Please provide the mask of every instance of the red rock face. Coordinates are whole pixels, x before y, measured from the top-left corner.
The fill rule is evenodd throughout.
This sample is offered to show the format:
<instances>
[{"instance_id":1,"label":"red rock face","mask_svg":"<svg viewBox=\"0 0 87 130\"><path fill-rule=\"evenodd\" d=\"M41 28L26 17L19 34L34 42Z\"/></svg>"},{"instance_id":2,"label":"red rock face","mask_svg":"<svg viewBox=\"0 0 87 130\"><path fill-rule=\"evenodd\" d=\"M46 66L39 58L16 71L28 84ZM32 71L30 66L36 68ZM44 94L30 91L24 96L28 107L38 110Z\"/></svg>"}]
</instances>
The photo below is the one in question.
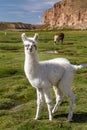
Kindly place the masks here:
<instances>
[{"instance_id":1,"label":"red rock face","mask_svg":"<svg viewBox=\"0 0 87 130\"><path fill-rule=\"evenodd\" d=\"M87 0L82 0L84 1L78 0L63 0L57 3L55 3L53 7L45 11L42 16L42 24L47 24L52 28L56 27L61 28L68 28L66 27L70 28L85 29L87 29Z\"/></svg>"}]
</instances>

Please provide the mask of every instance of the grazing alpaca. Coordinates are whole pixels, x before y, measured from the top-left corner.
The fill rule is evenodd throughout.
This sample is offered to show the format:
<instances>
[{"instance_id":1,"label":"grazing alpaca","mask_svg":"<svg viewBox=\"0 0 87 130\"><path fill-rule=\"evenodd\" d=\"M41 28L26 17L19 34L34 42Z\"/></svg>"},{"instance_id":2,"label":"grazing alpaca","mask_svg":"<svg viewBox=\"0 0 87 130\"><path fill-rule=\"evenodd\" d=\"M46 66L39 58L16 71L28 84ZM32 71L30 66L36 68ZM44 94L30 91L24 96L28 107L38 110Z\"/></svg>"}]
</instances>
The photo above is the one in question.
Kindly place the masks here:
<instances>
[{"instance_id":1,"label":"grazing alpaca","mask_svg":"<svg viewBox=\"0 0 87 130\"><path fill-rule=\"evenodd\" d=\"M35 119L38 119L39 117L41 106L41 105L43 101L43 96L44 94L45 98L48 108L49 116L49 120L52 120L52 115L56 110L57 112L58 107L62 100L64 95L68 95L67 96L69 99L69 105L70 105L68 117L68 121L71 121L73 114L73 105L75 98L75 97L71 89L71 85L73 78L73 74L74 70L76 70L87 66L87 64L81 65L74 65L70 64L70 63L67 59L63 58L58 58L46 61L39 62L37 53L37 49L36 45L38 37L38 35L39 34L35 33L34 37L30 38L27 38L24 32L21 37L24 45L25 55L25 59L24 70L27 78L33 87L36 88L37 94L37 110L36 114ZM54 90L56 98L56 103L52 111L52 99L50 90L52 86Z\"/></svg>"},{"instance_id":2,"label":"grazing alpaca","mask_svg":"<svg viewBox=\"0 0 87 130\"><path fill-rule=\"evenodd\" d=\"M54 44L57 44L60 40L62 45L63 43L64 37L64 33L59 33L55 35L54 38Z\"/></svg>"}]
</instances>

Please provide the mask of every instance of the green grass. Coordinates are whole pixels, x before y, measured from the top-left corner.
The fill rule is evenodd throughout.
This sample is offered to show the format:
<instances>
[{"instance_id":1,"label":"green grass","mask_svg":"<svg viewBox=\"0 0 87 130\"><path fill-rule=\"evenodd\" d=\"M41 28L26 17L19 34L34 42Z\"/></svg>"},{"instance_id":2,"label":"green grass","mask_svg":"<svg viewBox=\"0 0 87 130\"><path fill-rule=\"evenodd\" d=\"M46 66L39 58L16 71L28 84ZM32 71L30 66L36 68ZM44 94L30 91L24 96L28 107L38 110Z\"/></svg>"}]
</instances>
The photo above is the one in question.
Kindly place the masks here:
<instances>
[{"instance_id":1,"label":"green grass","mask_svg":"<svg viewBox=\"0 0 87 130\"><path fill-rule=\"evenodd\" d=\"M68 113L68 107L69 107L67 98L65 97L62 104L60 106L57 113L56 112L53 119L54 120L50 122L48 119L48 114L47 107L45 104L41 113L41 120L37 121L34 121L33 119L35 115L36 109L36 93L35 89L31 87L31 86L27 80L24 73L24 52L23 45L21 40L21 36L22 32L20 31L7 31L7 35L5 37L4 31L0 31L0 129L3 130L86 130L87 128L87 68L80 70L76 71L75 76L75 78L73 84L73 89L76 95L76 101L74 105L74 112L73 121L70 123L66 122L66 118ZM42 60L47 60L53 58L60 57L64 57L69 59L71 63L76 64L87 63L87 31L73 31L75 30L69 31L70 30L63 31L65 34L64 45L59 44L59 45L54 46L53 42L53 38L54 34L58 31L39 31L38 29L39 36L38 45L38 51L39 59ZM33 36L35 31L27 31L26 34L32 36ZM46 53L48 51L56 51L54 50L58 51L58 54ZM52 91L53 95L53 99L55 99L54 94ZM53 100L53 105L55 102L55 100Z\"/></svg>"}]
</instances>

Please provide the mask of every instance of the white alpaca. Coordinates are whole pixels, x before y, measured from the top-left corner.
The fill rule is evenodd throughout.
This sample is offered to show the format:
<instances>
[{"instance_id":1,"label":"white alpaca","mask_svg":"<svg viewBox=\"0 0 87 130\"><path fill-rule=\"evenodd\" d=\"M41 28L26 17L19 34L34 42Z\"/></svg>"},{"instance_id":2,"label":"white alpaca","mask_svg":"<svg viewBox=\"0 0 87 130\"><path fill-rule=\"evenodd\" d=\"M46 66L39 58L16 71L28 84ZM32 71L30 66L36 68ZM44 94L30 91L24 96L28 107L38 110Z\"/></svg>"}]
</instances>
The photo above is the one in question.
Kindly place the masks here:
<instances>
[{"instance_id":1,"label":"white alpaca","mask_svg":"<svg viewBox=\"0 0 87 130\"><path fill-rule=\"evenodd\" d=\"M24 45L25 53L25 59L24 70L27 78L33 87L36 88L37 92L37 110L36 114L35 119L38 119L40 114L41 105L43 101L43 96L44 94L45 98L48 108L49 116L49 120L52 120L53 114L56 110L57 112L58 107L62 100L64 95L66 95L69 99L69 103L70 107L69 108L68 121L71 121L73 114L73 105L75 98L75 97L71 89L71 86L73 78L73 74L74 70L76 70L87 66L87 64L83 65L74 65L70 64L70 63L67 59L63 58L58 58L46 61L40 62L39 62L37 53L37 49L36 45L38 37L38 34L35 33L34 37L30 38L27 38L24 32L21 37ZM50 90L52 86L54 90L56 98L56 103L52 111L52 99Z\"/></svg>"}]
</instances>

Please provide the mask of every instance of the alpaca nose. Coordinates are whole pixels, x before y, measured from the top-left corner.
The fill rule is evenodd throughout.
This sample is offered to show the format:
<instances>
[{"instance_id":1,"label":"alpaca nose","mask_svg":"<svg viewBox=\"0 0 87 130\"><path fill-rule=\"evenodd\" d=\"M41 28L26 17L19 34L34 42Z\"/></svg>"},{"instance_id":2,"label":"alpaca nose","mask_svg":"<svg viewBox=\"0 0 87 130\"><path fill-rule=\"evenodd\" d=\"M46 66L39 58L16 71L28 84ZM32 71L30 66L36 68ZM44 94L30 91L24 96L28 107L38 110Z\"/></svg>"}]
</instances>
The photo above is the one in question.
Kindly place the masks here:
<instances>
[{"instance_id":1,"label":"alpaca nose","mask_svg":"<svg viewBox=\"0 0 87 130\"><path fill-rule=\"evenodd\" d=\"M30 49L30 52L32 52L32 46Z\"/></svg>"},{"instance_id":2,"label":"alpaca nose","mask_svg":"<svg viewBox=\"0 0 87 130\"><path fill-rule=\"evenodd\" d=\"M31 51L29 52L32 52L33 46L30 46L29 50Z\"/></svg>"}]
</instances>

